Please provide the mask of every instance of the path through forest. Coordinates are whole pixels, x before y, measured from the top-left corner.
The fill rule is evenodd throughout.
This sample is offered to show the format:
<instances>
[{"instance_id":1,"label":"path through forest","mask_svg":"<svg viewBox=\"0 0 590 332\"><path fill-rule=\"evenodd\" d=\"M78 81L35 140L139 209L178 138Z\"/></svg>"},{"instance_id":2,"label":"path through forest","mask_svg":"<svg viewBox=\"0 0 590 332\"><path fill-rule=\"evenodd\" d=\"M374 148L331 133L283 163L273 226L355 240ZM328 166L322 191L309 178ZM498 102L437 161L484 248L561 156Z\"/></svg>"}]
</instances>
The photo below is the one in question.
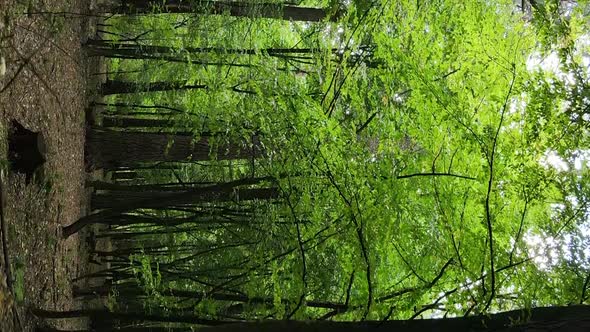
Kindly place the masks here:
<instances>
[{"instance_id":1,"label":"path through forest","mask_svg":"<svg viewBox=\"0 0 590 332\"><path fill-rule=\"evenodd\" d=\"M94 0L44 0L34 1L0 0L0 55L6 59L6 73L0 80L0 165L3 202L2 209L6 243L2 252L7 251L10 263L8 286L12 286L13 294L6 293L6 283L0 282L0 331L31 331L38 322L30 313L32 307L54 310L70 310L82 307L82 303L72 297L72 279L85 273L88 269L86 233L63 240L60 235L60 225L70 224L87 211L88 194L83 186L87 176L84 169L84 138L85 126L84 111L91 97L87 91L94 91L95 77L91 75L99 67L95 60L86 58L80 44L94 34L96 21L94 17L66 14L54 15L46 12L75 13L87 13L95 5ZM13 119L29 129L43 133L47 149L46 160L41 177L27 185L24 176L9 172L6 161L7 145L6 141L8 126ZM62 322L51 322L52 327L64 329L82 329L87 323L81 319ZM3 256L1 262L0 281L5 279L4 271L5 261Z\"/></svg>"}]
</instances>

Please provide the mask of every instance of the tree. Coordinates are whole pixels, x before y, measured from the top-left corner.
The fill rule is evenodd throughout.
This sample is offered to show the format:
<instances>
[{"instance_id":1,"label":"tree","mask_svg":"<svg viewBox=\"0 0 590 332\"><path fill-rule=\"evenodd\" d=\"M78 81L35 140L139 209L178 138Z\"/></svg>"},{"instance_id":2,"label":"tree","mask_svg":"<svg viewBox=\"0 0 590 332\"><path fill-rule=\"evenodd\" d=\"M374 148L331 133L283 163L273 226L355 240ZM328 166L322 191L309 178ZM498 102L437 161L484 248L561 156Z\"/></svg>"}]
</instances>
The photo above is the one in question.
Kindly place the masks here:
<instances>
[{"instance_id":1,"label":"tree","mask_svg":"<svg viewBox=\"0 0 590 332\"><path fill-rule=\"evenodd\" d=\"M211 327L201 327L202 331L211 332L255 331L264 332L276 332L283 331L290 332L349 331L353 332L392 331L400 332L409 331L535 331L541 330L582 332L590 329L590 309L586 306L570 306L568 307L542 307L525 310L517 310L485 316L473 316L458 318L403 320L351 322L323 321L288 321L274 320L242 323L205 319L192 316L172 316L166 317L155 315L131 313L114 313L98 310L84 310L64 312L56 312L41 310L33 310L37 316L43 318L67 318L89 316L105 319L138 319L148 321L159 321L205 325ZM148 327L139 330L150 331ZM187 326L186 331L191 331Z\"/></svg>"},{"instance_id":2,"label":"tree","mask_svg":"<svg viewBox=\"0 0 590 332\"><path fill-rule=\"evenodd\" d=\"M268 2L268 3L223 1L196 1L192 3L190 1L172 0L161 1L143 0L121 0L121 6L110 8L108 11L112 13L123 14L152 14L156 12L165 13L185 13L208 14L216 15L227 14L238 17L268 18L299 21L309 21L314 22L326 20L336 20L340 15L328 15L325 9L317 8L300 7Z\"/></svg>"},{"instance_id":3,"label":"tree","mask_svg":"<svg viewBox=\"0 0 590 332\"><path fill-rule=\"evenodd\" d=\"M163 161L196 161L210 160L212 154L219 160L254 158L262 154L256 138L250 142L246 142L242 145L238 144L220 144L214 148L210 144L212 137L202 137L196 141L192 135L177 135L141 132L116 131L100 129L91 129L87 135L87 152L91 159L89 161L92 167L110 169L118 167L130 167L145 163Z\"/></svg>"},{"instance_id":4,"label":"tree","mask_svg":"<svg viewBox=\"0 0 590 332\"><path fill-rule=\"evenodd\" d=\"M104 191L94 194L92 198L92 205L93 209L100 209L114 207L131 204L135 206L139 202L146 201L146 199L159 197L165 199L171 195L176 195L181 192L192 190L188 188L169 188L162 190L147 190L141 186L127 186L124 189L122 186L114 190ZM181 204L179 206L198 206L199 204L229 202L243 203L254 200L271 200L279 198L276 188L254 188L252 189L237 189L232 192L223 192L219 194L214 194L209 197L203 197L194 201ZM169 206L174 208L174 205ZM144 207L149 208L149 206Z\"/></svg>"},{"instance_id":5,"label":"tree","mask_svg":"<svg viewBox=\"0 0 590 332\"><path fill-rule=\"evenodd\" d=\"M149 196L143 199L137 200L132 204L112 206L108 209L82 217L75 222L63 228L63 235L67 238L90 224L103 222L108 218L114 217L135 209L146 208L162 208L178 204L187 204L196 201L202 201L209 199L214 201L220 196L226 196L231 195L235 188L242 185L251 185L258 184L264 181L269 181L273 178L267 177L265 178L247 178L224 183L216 184L173 193L164 197L156 196Z\"/></svg>"},{"instance_id":6,"label":"tree","mask_svg":"<svg viewBox=\"0 0 590 332\"><path fill-rule=\"evenodd\" d=\"M324 331L329 332L346 330L351 332L390 331L400 332L409 331L536 331L540 330L563 331L587 331L590 326L590 309L585 306L572 306L570 307L543 307L526 310L518 310L485 316L474 316L458 318L434 319L426 319L391 321L346 322L326 321L303 322L299 321L268 321L222 325L203 329L203 331L218 332L249 331L272 332L278 331L297 332Z\"/></svg>"}]
</instances>

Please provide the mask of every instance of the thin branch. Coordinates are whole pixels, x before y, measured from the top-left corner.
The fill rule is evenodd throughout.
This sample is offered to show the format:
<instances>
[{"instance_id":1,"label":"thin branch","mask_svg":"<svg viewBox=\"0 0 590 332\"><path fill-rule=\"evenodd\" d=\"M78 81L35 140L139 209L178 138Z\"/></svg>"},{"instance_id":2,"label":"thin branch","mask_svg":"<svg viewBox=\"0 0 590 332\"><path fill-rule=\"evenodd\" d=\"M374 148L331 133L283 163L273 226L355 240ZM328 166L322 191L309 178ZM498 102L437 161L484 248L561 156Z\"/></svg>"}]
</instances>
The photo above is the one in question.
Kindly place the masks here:
<instances>
[{"instance_id":1,"label":"thin branch","mask_svg":"<svg viewBox=\"0 0 590 332\"><path fill-rule=\"evenodd\" d=\"M357 135L361 133L369 124L375 117L378 113L379 112L375 112L356 130L356 133Z\"/></svg>"},{"instance_id":2,"label":"thin branch","mask_svg":"<svg viewBox=\"0 0 590 332\"><path fill-rule=\"evenodd\" d=\"M431 282L428 286L428 288L430 288L434 286L438 280L440 280L444 274L445 270L454 262L453 258L450 258L443 266L439 273Z\"/></svg>"},{"instance_id":3,"label":"thin branch","mask_svg":"<svg viewBox=\"0 0 590 332\"><path fill-rule=\"evenodd\" d=\"M336 189L341 197L349 208L350 210L352 220L355 225L361 251L366 267L366 273L368 292L368 296L366 309L361 320L365 320L368 315L373 299L372 279L371 274L371 268L370 261L364 238L362 221L359 223L353 210L353 206L351 200L346 197L344 193L340 187L337 183L329 167L327 160L321 151L318 150L320 155L323 160L326 167L326 174L329 180ZM357 204L358 207L358 201Z\"/></svg>"},{"instance_id":4,"label":"thin branch","mask_svg":"<svg viewBox=\"0 0 590 332\"><path fill-rule=\"evenodd\" d=\"M519 223L519 228L515 237L514 244L509 257L509 262L512 263L513 261L513 256L516 249L516 247L521 236L524 224L525 217L527 212L529 201L525 191L525 202L523 210L521 216L520 225Z\"/></svg>"},{"instance_id":5,"label":"thin branch","mask_svg":"<svg viewBox=\"0 0 590 332\"><path fill-rule=\"evenodd\" d=\"M283 190L283 196L287 199L285 199L292 215L295 221L297 234L298 248L301 256L302 264L302 268L301 277L303 285L303 289L299 298L299 300L296 306L286 318L286 319L290 319L299 309L305 301L305 296L307 288L307 270L305 250L300 228L300 222L290 198L291 194L290 192L288 196ZM294 188L291 184L291 177L288 178L290 188Z\"/></svg>"},{"instance_id":6,"label":"thin branch","mask_svg":"<svg viewBox=\"0 0 590 332\"><path fill-rule=\"evenodd\" d=\"M441 173L442 172L433 172L429 173L416 173L403 175L399 175L395 178L399 179L403 179L415 177L436 176L443 176L452 177L470 180L476 180L476 178L462 175L445 172Z\"/></svg>"},{"instance_id":7,"label":"thin branch","mask_svg":"<svg viewBox=\"0 0 590 332\"><path fill-rule=\"evenodd\" d=\"M20 74L23 69L30 63L32 59L45 45L41 43L38 48L33 51L29 56L25 58L18 51L14 45L11 45L16 53L18 54L20 58L23 62L22 63L16 71L12 78L7 82L5 86L0 89L0 93L2 93L8 89L8 88L15 80Z\"/></svg>"},{"instance_id":8,"label":"thin branch","mask_svg":"<svg viewBox=\"0 0 590 332\"><path fill-rule=\"evenodd\" d=\"M404 294L422 289L432 288L444 274L445 270L452 264L454 260L452 258L447 261L434 279L430 282L423 286L417 287L412 287L406 288L396 292L381 297L376 300L377 304L393 298Z\"/></svg>"},{"instance_id":9,"label":"thin branch","mask_svg":"<svg viewBox=\"0 0 590 332\"><path fill-rule=\"evenodd\" d=\"M340 313L346 312L349 308L348 307L353 283L355 274L355 271L353 271L350 278L346 293L346 298L343 311L342 309L335 309L324 315L319 318L319 320L325 320L334 316Z\"/></svg>"},{"instance_id":10,"label":"thin branch","mask_svg":"<svg viewBox=\"0 0 590 332\"><path fill-rule=\"evenodd\" d=\"M450 295L458 290L458 288L455 288L451 290L446 292L439 297L432 303L424 306L419 310L412 316L408 320L412 320L416 318L421 314L426 311L432 309L436 309L439 302L443 299L449 295Z\"/></svg>"},{"instance_id":11,"label":"thin branch","mask_svg":"<svg viewBox=\"0 0 590 332\"><path fill-rule=\"evenodd\" d=\"M496 280L494 264L494 252L493 235L492 218L490 206L491 193L494 177L494 161L499 134L503 123L509 100L516 78L516 73L514 68L512 68L512 77L509 89L506 95L502 109L500 119L492 143L491 154L489 160L489 165L490 175L489 175L487 192L485 202L485 210L488 235L488 241L490 257L490 266L491 286L489 298L484 308L484 312L489 308L496 292Z\"/></svg>"}]
</instances>

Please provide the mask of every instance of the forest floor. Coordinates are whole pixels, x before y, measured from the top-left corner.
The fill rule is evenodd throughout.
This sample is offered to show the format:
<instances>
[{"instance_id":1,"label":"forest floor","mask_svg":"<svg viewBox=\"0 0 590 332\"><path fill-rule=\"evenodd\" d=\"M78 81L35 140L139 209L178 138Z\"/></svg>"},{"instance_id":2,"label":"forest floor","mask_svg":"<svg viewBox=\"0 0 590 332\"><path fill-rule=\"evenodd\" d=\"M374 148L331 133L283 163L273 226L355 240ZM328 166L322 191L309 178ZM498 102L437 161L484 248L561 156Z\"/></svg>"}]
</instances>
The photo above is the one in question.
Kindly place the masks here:
<instances>
[{"instance_id":1,"label":"forest floor","mask_svg":"<svg viewBox=\"0 0 590 332\"><path fill-rule=\"evenodd\" d=\"M0 331L32 331L37 324L46 324L55 328L75 330L85 328L88 323L83 319L41 322L31 314L33 308L62 311L82 308L84 303L72 296L73 279L89 271L87 232L62 240L60 226L72 223L88 211L89 194L83 185L87 177L84 164L85 110L92 95L88 92L97 90L92 74L98 67L98 61L85 56L81 43L95 32L95 18L62 13L87 13L93 4L88 0L0 0L0 55L6 59L6 74L0 78L0 183L3 200L2 211L6 232L6 252L0 253ZM42 175L27 185L23 175L11 172L7 166L7 131L11 120L16 120L29 129L43 134L47 148ZM5 254L9 257L11 277L6 284L4 274Z\"/></svg>"}]
</instances>

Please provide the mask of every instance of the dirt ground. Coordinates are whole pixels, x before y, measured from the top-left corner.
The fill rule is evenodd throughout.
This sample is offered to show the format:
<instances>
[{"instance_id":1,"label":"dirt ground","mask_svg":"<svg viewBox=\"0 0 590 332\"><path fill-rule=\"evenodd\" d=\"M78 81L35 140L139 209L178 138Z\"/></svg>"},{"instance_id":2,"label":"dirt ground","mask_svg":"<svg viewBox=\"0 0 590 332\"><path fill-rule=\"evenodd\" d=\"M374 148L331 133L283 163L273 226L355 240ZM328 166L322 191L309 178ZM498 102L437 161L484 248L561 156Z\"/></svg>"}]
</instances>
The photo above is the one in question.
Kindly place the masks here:
<instances>
[{"instance_id":1,"label":"dirt ground","mask_svg":"<svg viewBox=\"0 0 590 332\"><path fill-rule=\"evenodd\" d=\"M86 329L88 322L83 319L58 320L44 322L31 315L32 308L62 311L82 308L84 303L72 297L73 279L86 273L88 269L86 232L62 240L60 225L70 224L87 212L89 194L83 186L87 176L84 167L85 110L95 88L92 74L98 69L97 60L86 58L81 44L94 32L95 18L70 13L88 13L92 5L91 0L0 0L0 55L6 59L6 74L0 77L0 165L3 213L7 240L6 253L2 252L0 265L4 271L4 253L9 256L11 277L6 283L4 273L0 271L0 331L31 331L38 325L70 330ZM8 125L13 118L29 129L43 133L47 149L46 162L41 173L31 184L25 184L24 176L10 171L6 161L7 145L6 141Z\"/></svg>"}]
</instances>

